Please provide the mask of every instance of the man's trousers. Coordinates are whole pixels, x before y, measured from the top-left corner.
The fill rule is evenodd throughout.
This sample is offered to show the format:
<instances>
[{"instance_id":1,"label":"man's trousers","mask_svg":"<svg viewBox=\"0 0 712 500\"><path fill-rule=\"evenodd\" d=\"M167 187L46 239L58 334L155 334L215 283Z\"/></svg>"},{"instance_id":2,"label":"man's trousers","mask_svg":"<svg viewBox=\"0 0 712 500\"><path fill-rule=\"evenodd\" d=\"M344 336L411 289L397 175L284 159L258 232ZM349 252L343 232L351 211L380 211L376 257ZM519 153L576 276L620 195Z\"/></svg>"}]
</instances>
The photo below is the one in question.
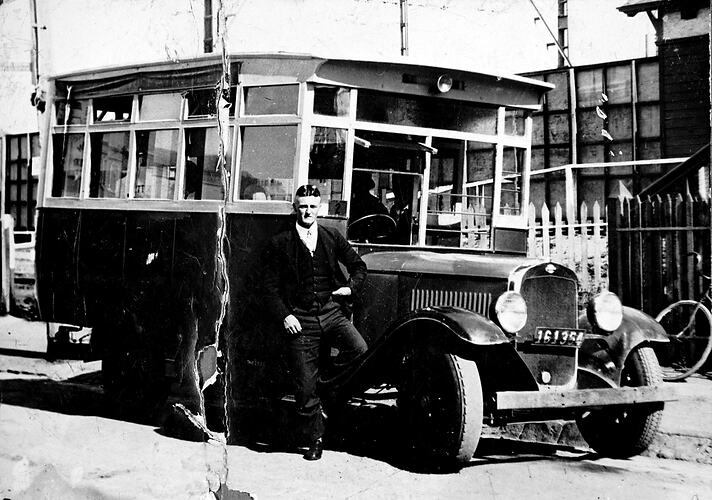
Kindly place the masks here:
<instances>
[{"instance_id":1,"label":"man's trousers","mask_svg":"<svg viewBox=\"0 0 712 500\"><path fill-rule=\"evenodd\" d=\"M289 363L295 383L295 394L298 424L302 439L306 439L310 444L325 433L321 402L318 392L318 383L320 379L330 378L337 376L350 368L358 356L367 350L367 345L352 323L345 317L337 303L330 299L323 307L316 306L309 311L298 309L293 312L301 325L303 331L289 342ZM338 350L338 355L332 358L331 353L332 349Z\"/></svg>"}]
</instances>

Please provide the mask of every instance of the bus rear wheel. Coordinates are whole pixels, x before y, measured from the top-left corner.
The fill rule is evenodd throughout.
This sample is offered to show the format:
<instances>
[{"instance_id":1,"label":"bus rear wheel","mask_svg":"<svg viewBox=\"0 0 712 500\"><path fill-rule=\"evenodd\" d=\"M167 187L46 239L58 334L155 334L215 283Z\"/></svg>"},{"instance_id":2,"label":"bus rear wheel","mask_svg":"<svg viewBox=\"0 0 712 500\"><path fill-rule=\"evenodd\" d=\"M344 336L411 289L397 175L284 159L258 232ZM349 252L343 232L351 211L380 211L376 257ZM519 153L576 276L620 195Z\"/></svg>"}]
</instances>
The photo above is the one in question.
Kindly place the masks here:
<instances>
[{"instance_id":1,"label":"bus rear wheel","mask_svg":"<svg viewBox=\"0 0 712 500\"><path fill-rule=\"evenodd\" d=\"M474 362L440 350L432 346L420 346L407 350L402 359L397 403L408 456L430 463L434 462L443 465L462 465L471 459L477 447L482 430L483 402L481 383L477 366Z\"/></svg>"},{"instance_id":2,"label":"bus rear wheel","mask_svg":"<svg viewBox=\"0 0 712 500\"><path fill-rule=\"evenodd\" d=\"M155 419L167 400L167 391L160 352L148 339L137 332L120 332L110 328L101 328L101 334L105 336L102 343L102 379L105 398L112 413L122 418L137 419L142 421Z\"/></svg>"}]
</instances>

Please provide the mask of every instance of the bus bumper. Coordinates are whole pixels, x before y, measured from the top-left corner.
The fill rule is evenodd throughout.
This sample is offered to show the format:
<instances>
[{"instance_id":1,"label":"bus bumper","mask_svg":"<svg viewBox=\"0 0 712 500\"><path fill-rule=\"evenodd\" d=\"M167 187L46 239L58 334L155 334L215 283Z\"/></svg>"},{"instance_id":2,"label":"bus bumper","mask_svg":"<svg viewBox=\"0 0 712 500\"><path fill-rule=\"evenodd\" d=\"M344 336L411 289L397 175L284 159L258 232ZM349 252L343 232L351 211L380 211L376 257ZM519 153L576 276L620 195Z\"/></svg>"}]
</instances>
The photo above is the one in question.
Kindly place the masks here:
<instances>
[{"instance_id":1,"label":"bus bumper","mask_svg":"<svg viewBox=\"0 0 712 500\"><path fill-rule=\"evenodd\" d=\"M505 391L496 393L496 410L551 409L582 408L596 408L600 407L643 404L678 400L679 396L675 388L665 385L661 386L651 386L571 390L519 391Z\"/></svg>"}]
</instances>

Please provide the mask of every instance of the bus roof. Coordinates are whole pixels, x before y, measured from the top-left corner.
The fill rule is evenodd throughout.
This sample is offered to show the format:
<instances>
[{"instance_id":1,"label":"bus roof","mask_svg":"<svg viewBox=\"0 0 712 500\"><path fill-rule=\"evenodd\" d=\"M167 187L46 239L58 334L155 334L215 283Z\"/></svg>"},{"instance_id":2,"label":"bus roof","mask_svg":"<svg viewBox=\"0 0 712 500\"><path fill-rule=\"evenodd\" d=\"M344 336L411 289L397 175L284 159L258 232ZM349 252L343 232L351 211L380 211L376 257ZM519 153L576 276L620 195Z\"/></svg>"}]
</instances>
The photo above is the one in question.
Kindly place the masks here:
<instances>
[{"instance_id":1,"label":"bus roof","mask_svg":"<svg viewBox=\"0 0 712 500\"><path fill-rule=\"evenodd\" d=\"M393 60L364 60L320 57L315 55L277 52L273 53L246 53L229 55L231 74L245 85L280 84L310 82L403 93L420 94L434 93L435 84L440 76L448 75L454 83L452 90L440 95L446 98L537 109L542 94L555 87L549 83L521 76L495 74L454 67L427 64L412 58ZM76 98L137 92L147 92L213 86L221 77L222 63L218 56L208 56L195 59L138 64L81 71L52 77L58 93L62 95L70 85L73 89L72 93Z\"/></svg>"}]
</instances>

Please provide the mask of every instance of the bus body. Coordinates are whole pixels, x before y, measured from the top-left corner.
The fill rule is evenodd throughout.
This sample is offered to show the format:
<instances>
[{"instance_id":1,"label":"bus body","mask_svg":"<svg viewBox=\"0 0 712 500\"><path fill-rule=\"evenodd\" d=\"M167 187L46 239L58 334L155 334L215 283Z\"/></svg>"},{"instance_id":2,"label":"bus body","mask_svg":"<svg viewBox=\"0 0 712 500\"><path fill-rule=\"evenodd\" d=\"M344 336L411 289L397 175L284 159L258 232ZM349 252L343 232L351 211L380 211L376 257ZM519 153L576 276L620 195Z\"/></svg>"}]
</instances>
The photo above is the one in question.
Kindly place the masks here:
<instances>
[{"instance_id":1,"label":"bus body","mask_svg":"<svg viewBox=\"0 0 712 500\"><path fill-rule=\"evenodd\" d=\"M534 261L525 256L533 116L550 84L534 80L405 62L357 61L285 54L235 54L226 65L214 58L101 70L53 77L42 150L43 168L37 236L37 283L40 312L44 320L92 328L92 348L102 356L105 391L117 401L159 401L170 390L193 412L211 417L211 407L233 443L242 433L259 432L291 389L280 319L264 314L261 298L262 248L269 238L293 224L291 201L297 185L317 184L323 201L319 222L339 228L360 252L370 269L365 289L354 302L353 319L370 348L350 374L324 383L324 392L340 402L377 386L393 387L409 446L424 456L466 462L475 450L482 426L540 418L576 418L591 446L609 455L641 452L654 435L664 398L650 343L666 340L658 324L642 313L622 307L614 296L604 291L591 301L588 314L579 315L578 282L573 272L555 263ZM369 213L360 196L377 208Z\"/></svg>"}]
</instances>

